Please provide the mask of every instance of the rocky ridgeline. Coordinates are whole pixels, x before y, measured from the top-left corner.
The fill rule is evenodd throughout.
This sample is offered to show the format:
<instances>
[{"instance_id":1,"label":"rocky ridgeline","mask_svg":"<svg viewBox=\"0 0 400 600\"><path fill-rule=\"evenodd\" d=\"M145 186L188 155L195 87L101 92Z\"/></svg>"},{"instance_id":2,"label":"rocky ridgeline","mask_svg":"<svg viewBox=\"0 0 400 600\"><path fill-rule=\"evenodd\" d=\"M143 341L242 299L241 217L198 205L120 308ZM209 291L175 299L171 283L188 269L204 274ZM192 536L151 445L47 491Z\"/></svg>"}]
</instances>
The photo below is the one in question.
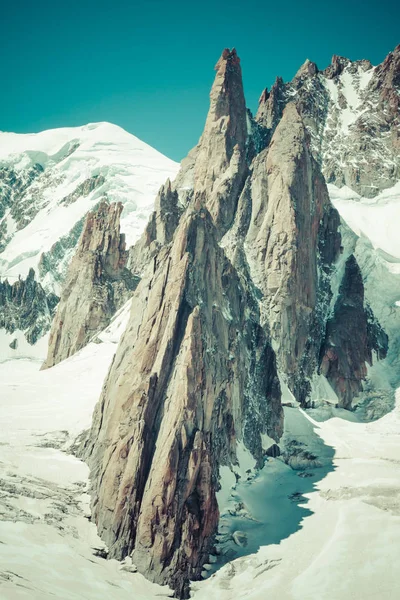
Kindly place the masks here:
<instances>
[{"instance_id":1,"label":"rocky ridgeline","mask_svg":"<svg viewBox=\"0 0 400 600\"><path fill-rule=\"evenodd\" d=\"M120 232L120 215L122 211L122 204L109 204L103 200L96 211L88 213L83 231L79 240L77 250L69 266L64 284L60 301L50 334L48 354L42 368L48 368L69 357L87 344L95 335L106 327L115 313L128 299L137 285L137 280L126 267L128 254L125 248L125 237Z\"/></svg>"},{"instance_id":2,"label":"rocky ridgeline","mask_svg":"<svg viewBox=\"0 0 400 600\"><path fill-rule=\"evenodd\" d=\"M55 295L51 293L47 294L41 285L35 278L35 271L31 269L26 280L20 278L12 284L6 279L0 282L0 329L5 329L7 333L13 334L17 331L22 331L28 343L33 344L50 329L51 324L59 298ZM13 349L17 349L18 340L15 338L9 346Z\"/></svg>"},{"instance_id":3,"label":"rocky ridgeline","mask_svg":"<svg viewBox=\"0 0 400 600\"><path fill-rule=\"evenodd\" d=\"M210 108L201 140L182 163L181 171L173 183L169 181L160 189L154 213L141 239L129 253L129 270L142 279L133 295L130 319L105 383L83 451L91 469L94 519L112 557L121 559L129 554L140 571L156 582L170 584L179 597L188 597L190 580L199 578L213 544L219 516L216 499L221 465L234 465L239 440L260 464L272 443L282 435L282 413L279 374L303 406L309 402L312 378L322 369L336 390L340 405L348 407L366 375L365 361L372 361L372 348L384 357L388 340L364 303L363 284L354 255L348 259L338 296L334 297L332 279L339 276L336 264L342 250L338 214L330 202L309 125L300 106L276 94L270 106L252 122L246 110L239 59L235 50L225 50L216 66L216 78L210 94ZM75 285L72 278L52 331L52 345L74 305L69 304ZM318 69L308 62L298 77L314 77ZM84 278L89 291L79 291L91 298L91 277ZM354 321L351 343L345 334L349 323ZM88 257L81 252L80 271Z\"/></svg>"},{"instance_id":4,"label":"rocky ridgeline","mask_svg":"<svg viewBox=\"0 0 400 600\"><path fill-rule=\"evenodd\" d=\"M382 190L393 186L400 178L400 99L400 44L390 53L382 64L374 68L368 60L353 61L335 55L329 67L320 72L315 62L306 61L291 82L285 84L279 76L269 92L266 88L261 96L255 121L266 130L267 137L273 133L287 104L294 102L311 136L311 146L314 157L319 164L327 182L340 186L347 185L363 196L372 198Z\"/></svg>"}]
</instances>

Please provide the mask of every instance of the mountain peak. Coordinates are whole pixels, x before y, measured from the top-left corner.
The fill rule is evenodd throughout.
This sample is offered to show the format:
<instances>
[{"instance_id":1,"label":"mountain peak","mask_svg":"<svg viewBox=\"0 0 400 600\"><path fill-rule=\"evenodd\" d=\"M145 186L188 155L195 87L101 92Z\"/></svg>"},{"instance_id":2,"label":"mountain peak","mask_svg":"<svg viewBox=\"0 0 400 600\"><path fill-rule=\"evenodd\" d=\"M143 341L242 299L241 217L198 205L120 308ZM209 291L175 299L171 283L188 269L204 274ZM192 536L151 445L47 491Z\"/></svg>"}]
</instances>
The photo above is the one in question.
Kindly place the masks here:
<instances>
[{"instance_id":1,"label":"mountain peak","mask_svg":"<svg viewBox=\"0 0 400 600\"><path fill-rule=\"evenodd\" d=\"M224 63L228 64L232 66L236 65L240 65L240 59L235 48L229 49L230 48L225 48L222 53L221 56L216 65L215 70L219 70Z\"/></svg>"},{"instance_id":2,"label":"mountain peak","mask_svg":"<svg viewBox=\"0 0 400 600\"><path fill-rule=\"evenodd\" d=\"M235 49L225 49L222 54L216 66L216 76L210 94L210 106L202 136L199 145L195 168L195 191L200 191L206 188L212 190L218 182L219 177L226 171L234 154L234 150L244 157L246 147L247 135L246 106L244 94L240 61Z\"/></svg>"},{"instance_id":3,"label":"mountain peak","mask_svg":"<svg viewBox=\"0 0 400 600\"><path fill-rule=\"evenodd\" d=\"M350 59L337 55L333 55L332 58L331 63L324 71L325 76L331 79L341 74L346 67L351 63Z\"/></svg>"},{"instance_id":4,"label":"mountain peak","mask_svg":"<svg viewBox=\"0 0 400 600\"><path fill-rule=\"evenodd\" d=\"M304 77L310 76L311 77L318 73L318 68L316 64L308 59L306 59L306 60L297 72L295 76L295 78Z\"/></svg>"}]
</instances>

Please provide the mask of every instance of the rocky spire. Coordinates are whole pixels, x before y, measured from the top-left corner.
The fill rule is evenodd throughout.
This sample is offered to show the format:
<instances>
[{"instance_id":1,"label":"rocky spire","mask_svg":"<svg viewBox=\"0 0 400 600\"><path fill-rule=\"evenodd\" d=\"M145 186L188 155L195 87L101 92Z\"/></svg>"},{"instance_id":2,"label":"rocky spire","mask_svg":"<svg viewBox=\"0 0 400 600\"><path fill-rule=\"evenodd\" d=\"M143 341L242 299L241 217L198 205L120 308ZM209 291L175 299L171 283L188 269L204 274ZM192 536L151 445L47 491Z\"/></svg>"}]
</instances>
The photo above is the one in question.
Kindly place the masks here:
<instances>
[{"instance_id":1,"label":"rocky spire","mask_svg":"<svg viewBox=\"0 0 400 600\"><path fill-rule=\"evenodd\" d=\"M322 72L328 79L332 79L340 75L343 71L351 62L348 58L336 55L332 56L331 64Z\"/></svg>"},{"instance_id":2,"label":"rocky spire","mask_svg":"<svg viewBox=\"0 0 400 600\"><path fill-rule=\"evenodd\" d=\"M151 216L144 232L139 241L129 251L128 267L131 272L141 277L145 268L163 245L168 244L172 241L175 230L178 225L180 217L183 211L183 207L180 202L178 192L168 179L164 185L160 188L155 201L155 209Z\"/></svg>"},{"instance_id":3,"label":"rocky spire","mask_svg":"<svg viewBox=\"0 0 400 600\"><path fill-rule=\"evenodd\" d=\"M300 78L304 78L311 77L318 73L318 68L316 64L308 59L306 59L306 60L297 72L295 76L295 79Z\"/></svg>"},{"instance_id":4,"label":"rocky spire","mask_svg":"<svg viewBox=\"0 0 400 600\"><path fill-rule=\"evenodd\" d=\"M273 133L282 116L284 108L286 104L286 88L282 78L281 77L277 77L269 93L266 88L260 96L258 110L255 118L258 123Z\"/></svg>"},{"instance_id":5,"label":"rocky spire","mask_svg":"<svg viewBox=\"0 0 400 600\"><path fill-rule=\"evenodd\" d=\"M208 556L218 521L216 497L220 465L230 465L236 461L236 443L240 439L260 463L263 455L262 433L278 440L282 432L282 413L274 353L269 340L268 329L263 328L252 283L236 270L218 243L233 221L239 196L248 172L246 157L246 116L239 60L234 50L224 52L217 66L217 75L211 94L211 104L204 132L197 149L182 167L178 182L188 181L190 170L194 175L192 194L185 196L186 206L179 199L179 185L167 183L160 191L153 216L143 237L132 252L132 264L145 254L151 258L133 298L130 321L122 339L98 404L85 451L92 469L94 517L113 557L121 558L130 552L139 570L154 580L172 585L179 596L187 596L189 579L198 579Z\"/></svg>"},{"instance_id":6,"label":"rocky spire","mask_svg":"<svg viewBox=\"0 0 400 600\"><path fill-rule=\"evenodd\" d=\"M211 547L219 516L215 493L218 488L219 466L235 463L236 441L241 440L260 461L263 452L261 434L265 433L278 439L282 432L282 414L274 354L260 323L257 304L218 244L217 230L207 210L198 203L185 212L175 233L172 245L164 247L154 260L155 270L142 280L134 294L130 320L120 344L96 411L87 451L91 468L94 494L94 516L101 535L109 547L111 556L121 558L133 551L133 560L141 572L151 579L161 583L170 583L180 597L187 597L189 579L198 579Z\"/></svg>"},{"instance_id":7,"label":"rocky spire","mask_svg":"<svg viewBox=\"0 0 400 600\"><path fill-rule=\"evenodd\" d=\"M194 194L206 195L207 206L216 224L222 235L232 223L239 195L244 179L247 174L246 148L247 136L247 114L243 89L240 61L235 49L225 49L215 68L217 72L210 94L210 106L205 125L204 131L200 140L194 168Z\"/></svg>"},{"instance_id":8,"label":"rocky spire","mask_svg":"<svg viewBox=\"0 0 400 600\"><path fill-rule=\"evenodd\" d=\"M195 167L195 189L199 191L205 189L212 190L217 180L228 168L236 146L238 152L242 154L245 150L247 136L246 115L246 108L242 80L240 61L235 49L225 49L222 54L216 66L216 76L210 94L210 106L200 144L200 148Z\"/></svg>"},{"instance_id":9,"label":"rocky spire","mask_svg":"<svg viewBox=\"0 0 400 600\"><path fill-rule=\"evenodd\" d=\"M188 597L190 579L198 579L211 547L218 520L217 495L220 465L233 465L239 439L261 465L263 432L277 440L282 432L282 411L276 365L298 400L305 406L310 392L310 379L317 371L332 295L329 278L340 250L339 215L331 204L323 176L312 155L309 129L295 103L287 103L285 84L279 79L270 95L266 93L263 100L269 107L265 114L275 130L271 143L250 160L247 151L246 115L239 60L235 51L225 50L218 64L205 131L198 145L187 157L175 182L161 187L155 210L144 235L132 252L132 264L143 277L133 296L130 319L103 388L84 451L91 468L93 516L113 558L131 555L139 570L154 581L170 584L179 597Z\"/></svg>"},{"instance_id":10,"label":"rocky spire","mask_svg":"<svg viewBox=\"0 0 400 600\"><path fill-rule=\"evenodd\" d=\"M76 252L69 266L60 301L50 334L47 358L42 368L48 368L70 356L86 345L93 336L107 326L115 312L128 298L138 281L126 270L127 253L125 249L125 236L120 233L120 216L123 207L121 203L111 205L102 200L97 210L88 213L83 231L80 238Z\"/></svg>"}]
</instances>

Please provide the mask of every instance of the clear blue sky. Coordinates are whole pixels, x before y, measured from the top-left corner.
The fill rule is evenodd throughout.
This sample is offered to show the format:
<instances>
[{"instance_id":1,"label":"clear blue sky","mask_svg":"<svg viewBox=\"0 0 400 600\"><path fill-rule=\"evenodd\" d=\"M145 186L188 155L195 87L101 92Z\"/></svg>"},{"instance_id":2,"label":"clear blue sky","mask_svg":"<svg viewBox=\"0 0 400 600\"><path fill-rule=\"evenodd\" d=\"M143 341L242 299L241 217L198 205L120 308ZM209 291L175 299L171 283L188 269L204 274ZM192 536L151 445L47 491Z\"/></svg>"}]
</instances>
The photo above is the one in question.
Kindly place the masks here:
<instances>
[{"instance_id":1,"label":"clear blue sky","mask_svg":"<svg viewBox=\"0 0 400 600\"><path fill-rule=\"evenodd\" d=\"M242 61L247 104L254 112L262 88L271 86L277 74L289 80L307 57L323 68L329 64L332 54L344 55L352 59L368 58L376 65L400 42L400 2L391 0L284 1L234 0L169 1L151 0L144 2L121 0L105 2L101 0L9 0L2 3L0 18L1 85L0 106L0 131L32 132L54 127L80 125L89 122L110 121L118 124L172 158L180 161L197 141L201 133L208 106L208 96L214 73L213 68L223 48L235 46Z\"/></svg>"}]
</instances>

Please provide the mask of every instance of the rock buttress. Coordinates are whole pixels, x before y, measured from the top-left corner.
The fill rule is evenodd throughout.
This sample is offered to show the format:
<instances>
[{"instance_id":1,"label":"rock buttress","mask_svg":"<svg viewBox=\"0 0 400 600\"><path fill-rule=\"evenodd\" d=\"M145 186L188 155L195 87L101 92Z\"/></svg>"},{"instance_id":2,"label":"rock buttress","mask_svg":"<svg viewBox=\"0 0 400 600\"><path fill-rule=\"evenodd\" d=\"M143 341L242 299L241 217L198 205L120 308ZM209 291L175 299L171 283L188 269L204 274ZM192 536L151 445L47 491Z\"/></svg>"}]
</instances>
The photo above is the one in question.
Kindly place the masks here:
<instances>
[{"instance_id":1,"label":"rock buttress","mask_svg":"<svg viewBox=\"0 0 400 600\"><path fill-rule=\"evenodd\" d=\"M109 204L103 201L96 211L88 213L83 231L79 241L77 250L69 266L61 297L50 333L48 354L42 368L48 368L67 358L85 346L94 335L106 327L117 309L129 298L138 281L126 268L127 255L124 235L120 233L120 216L123 204Z\"/></svg>"},{"instance_id":2,"label":"rock buttress","mask_svg":"<svg viewBox=\"0 0 400 600\"><path fill-rule=\"evenodd\" d=\"M97 407L86 451L92 471L94 518L112 556L120 558L133 552L133 560L141 572L154 581L170 584L179 596L187 596L189 579L198 579L211 549L219 515L215 494L219 485L219 466L235 463L236 440L241 440L260 461L262 457L261 433L266 433L278 440L282 432L282 411L273 350L260 324L257 306L246 301L249 291L243 287L235 270L217 243L218 234L207 209L198 205L189 208L182 218L171 246L164 248L155 259L153 272L141 281L134 295L130 320L120 344Z\"/></svg>"}]
</instances>

